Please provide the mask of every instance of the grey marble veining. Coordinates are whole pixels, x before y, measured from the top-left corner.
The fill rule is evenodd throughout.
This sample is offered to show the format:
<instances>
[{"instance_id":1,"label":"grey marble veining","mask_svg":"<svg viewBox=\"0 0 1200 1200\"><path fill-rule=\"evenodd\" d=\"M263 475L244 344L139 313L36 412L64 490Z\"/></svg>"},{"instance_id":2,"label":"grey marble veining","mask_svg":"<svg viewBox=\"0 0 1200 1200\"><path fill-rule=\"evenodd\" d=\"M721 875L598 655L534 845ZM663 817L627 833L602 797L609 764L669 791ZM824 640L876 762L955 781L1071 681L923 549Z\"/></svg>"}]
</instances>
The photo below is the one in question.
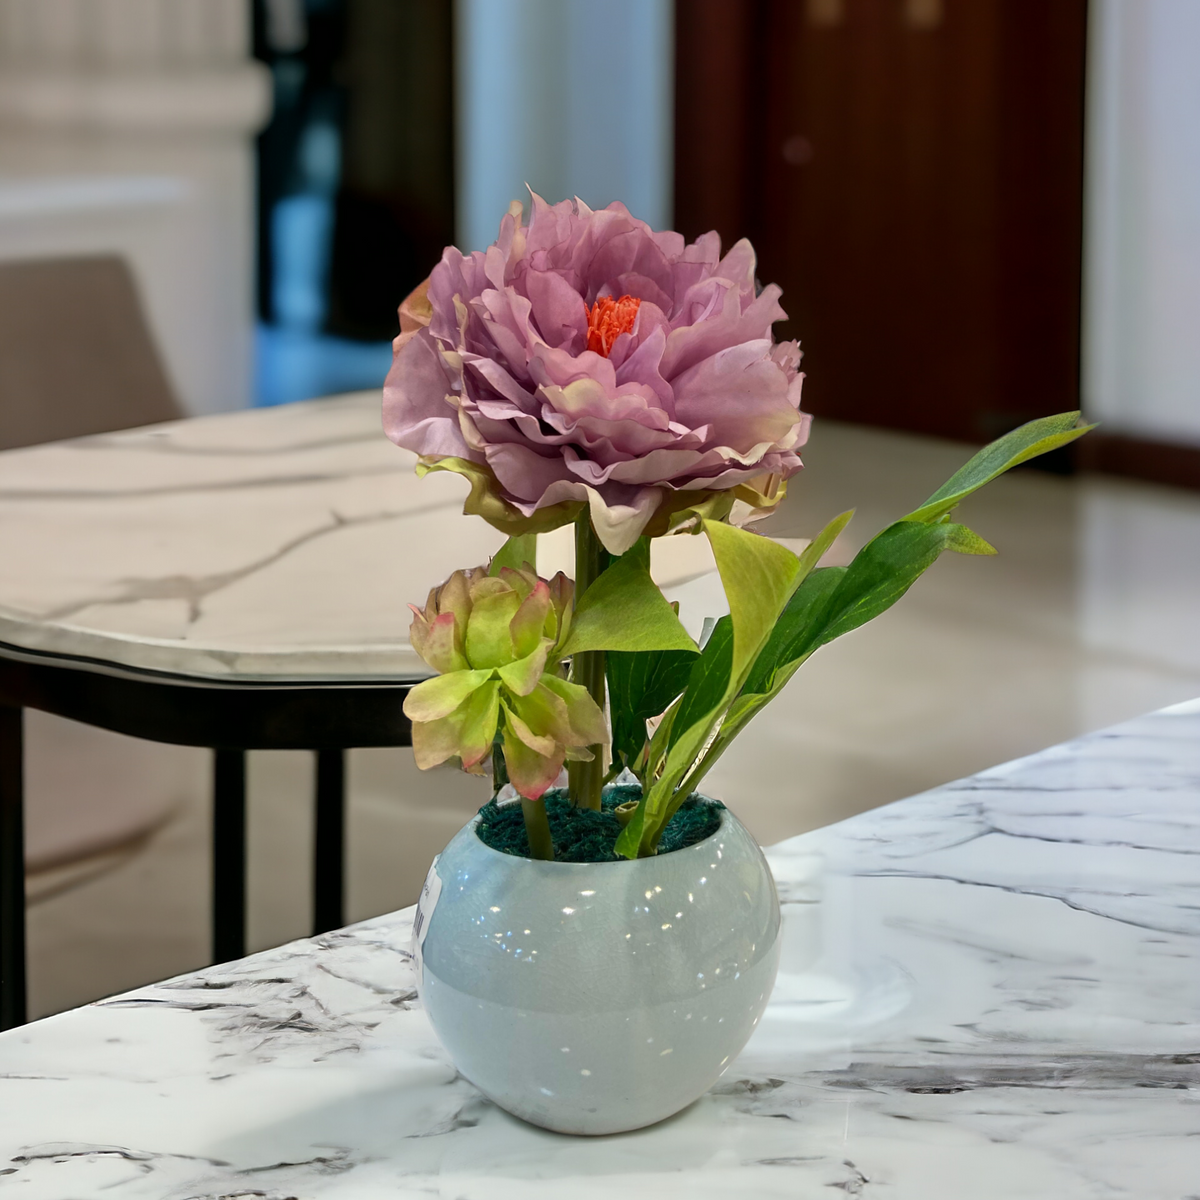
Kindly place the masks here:
<instances>
[{"instance_id":1,"label":"grey marble veining","mask_svg":"<svg viewBox=\"0 0 1200 1200\"><path fill-rule=\"evenodd\" d=\"M422 600L429 587L458 567L486 560L504 538L481 521L461 517L465 487L447 474L420 480L413 473L414 456L388 443L381 430L378 391L333 399L191 420L0 453L0 641L18 647L188 675L221 678L369 679L422 677L428 672L407 644L408 602Z\"/></svg>"},{"instance_id":2,"label":"grey marble veining","mask_svg":"<svg viewBox=\"0 0 1200 1200\"><path fill-rule=\"evenodd\" d=\"M770 855L787 913L782 973L761 1028L713 1091L675 1119L631 1135L571 1140L524 1125L483 1100L446 1060L415 1000L408 946L411 910L131 993L0 1035L0 1184L31 1200L68 1197L451 1197L463 1200L873 1196L912 1200L1195 1200L1200 1186L1200 701L1139 719L776 846Z\"/></svg>"},{"instance_id":3,"label":"grey marble veining","mask_svg":"<svg viewBox=\"0 0 1200 1200\"><path fill-rule=\"evenodd\" d=\"M486 562L505 538L480 519L461 515L468 485L448 472L417 478L414 455L393 445L382 435L379 390L346 396L195 419L0 453L0 642L16 648L195 677L229 680L361 681L419 679L430 673L408 644L409 609L456 569ZM705 543L689 537L656 549L655 578L685 602L689 627L698 635L705 614L724 611L724 599ZM541 538L538 563L544 574L573 569L570 527Z\"/></svg>"}]
</instances>

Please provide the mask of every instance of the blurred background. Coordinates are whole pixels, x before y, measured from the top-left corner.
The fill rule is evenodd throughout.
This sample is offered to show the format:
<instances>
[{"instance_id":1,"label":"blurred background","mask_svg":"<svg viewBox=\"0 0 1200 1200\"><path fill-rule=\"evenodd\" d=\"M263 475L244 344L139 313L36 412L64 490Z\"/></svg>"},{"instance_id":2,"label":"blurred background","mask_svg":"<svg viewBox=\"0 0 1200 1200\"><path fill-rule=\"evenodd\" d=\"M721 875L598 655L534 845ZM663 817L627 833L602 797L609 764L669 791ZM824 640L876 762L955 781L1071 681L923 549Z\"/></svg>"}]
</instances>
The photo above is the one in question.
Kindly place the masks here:
<instances>
[{"instance_id":1,"label":"blurred background","mask_svg":"<svg viewBox=\"0 0 1200 1200\"><path fill-rule=\"evenodd\" d=\"M775 840L1200 692L1200 4L1193 0L96 0L0 0L0 269L100 256L117 262L155 363L157 408L116 375L102 406L105 428L379 387L390 363L397 305L451 241L472 250L490 243L509 201L529 185L551 201L576 194L595 207L619 199L654 226L754 240L762 279L778 281L806 362L805 407L818 415L802 472L771 530L803 537L838 510L857 505L857 543L929 493L975 446L1034 416L1080 407L1103 427L1038 470L1023 469L973 500L966 518L1002 551L999 560L943 562L892 614L819 654L711 777L763 841ZM42 1013L200 964L207 954L207 755L140 743L29 714L33 1009ZM412 902L429 859L482 800L476 782L446 771L419 777L406 750L351 754L350 911L357 918ZM256 948L305 933L311 780L306 756L256 753L251 770L251 941ZM17 445L102 427L5 426L12 381L0 368L0 445ZM121 836L70 840L81 810L124 812ZM20 340L46 357L70 332L63 307ZM10 304L0 296L0 348L16 344Z\"/></svg>"}]
</instances>

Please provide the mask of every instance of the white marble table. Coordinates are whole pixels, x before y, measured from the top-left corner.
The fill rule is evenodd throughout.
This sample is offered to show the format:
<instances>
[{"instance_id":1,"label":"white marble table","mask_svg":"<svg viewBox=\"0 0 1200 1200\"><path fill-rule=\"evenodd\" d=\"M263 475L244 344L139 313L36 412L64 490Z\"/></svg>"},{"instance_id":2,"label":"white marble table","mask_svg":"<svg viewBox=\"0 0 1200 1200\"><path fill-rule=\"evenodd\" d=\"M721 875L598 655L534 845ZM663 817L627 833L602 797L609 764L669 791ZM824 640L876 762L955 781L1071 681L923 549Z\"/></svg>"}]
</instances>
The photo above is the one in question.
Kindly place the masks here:
<instances>
[{"instance_id":1,"label":"white marble table","mask_svg":"<svg viewBox=\"0 0 1200 1200\"><path fill-rule=\"evenodd\" d=\"M408 687L429 672L407 643L407 606L457 567L484 561L504 539L481 521L462 519L463 484L447 475L418 480L413 456L388 442L381 431L379 391L273 409L244 411L0 453L0 1028L20 1022L24 1014L21 795L21 709L37 708L138 737L214 748L214 960L239 957L244 950L245 830L245 750L295 747L317 751L314 926L319 931L343 924L344 751L353 746L409 745L409 727L400 709Z\"/></svg>"},{"instance_id":2,"label":"white marble table","mask_svg":"<svg viewBox=\"0 0 1200 1200\"><path fill-rule=\"evenodd\" d=\"M414 998L408 943L412 909L122 996L0 1035L0 1184L31 1200L71 1197L162 1198L439 1196L459 1200L568 1200L754 1197L806 1200L840 1194L906 1200L1191 1200L1200 1192L1200 701L1157 713L781 844L771 854L787 912L783 973L761 1028L715 1089L675 1119L635 1134L593 1140L564 1138L525 1125L488 1104L447 1062ZM813 865L824 863L822 885L812 887Z\"/></svg>"},{"instance_id":3,"label":"white marble table","mask_svg":"<svg viewBox=\"0 0 1200 1200\"><path fill-rule=\"evenodd\" d=\"M461 519L464 486L446 473L419 480L413 472L415 456L390 444L381 431L379 391L334 399L193 419L0 454L0 642L29 650L105 661L110 664L213 680L369 681L422 677L429 672L407 644L408 601L421 600L429 586L464 564L484 560L504 539L481 521Z\"/></svg>"}]
</instances>

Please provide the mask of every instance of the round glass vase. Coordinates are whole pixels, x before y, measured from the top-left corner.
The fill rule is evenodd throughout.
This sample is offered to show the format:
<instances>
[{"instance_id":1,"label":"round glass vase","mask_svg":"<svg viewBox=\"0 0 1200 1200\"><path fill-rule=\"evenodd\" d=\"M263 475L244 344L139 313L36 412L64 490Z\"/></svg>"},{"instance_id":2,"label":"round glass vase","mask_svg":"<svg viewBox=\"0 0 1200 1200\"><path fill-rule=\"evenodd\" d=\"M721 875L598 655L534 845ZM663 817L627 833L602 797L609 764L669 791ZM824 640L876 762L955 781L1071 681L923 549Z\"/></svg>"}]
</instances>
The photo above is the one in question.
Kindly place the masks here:
<instances>
[{"instance_id":1,"label":"round glass vase","mask_svg":"<svg viewBox=\"0 0 1200 1200\"><path fill-rule=\"evenodd\" d=\"M475 833L476 817L455 836L430 870L414 936L419 994L435 1031L457 1069L497 1105L536 1125L563 1133L598 1135L636 1129L670 1117L706 1092L740 1052L761 1017L775 980L780 950L780 909L772 874L755 839L729 810L722 809L719 830L686 849L632 861L579 864L540 861L508 855L486 846Z\"/></svg>"}]
</instances>

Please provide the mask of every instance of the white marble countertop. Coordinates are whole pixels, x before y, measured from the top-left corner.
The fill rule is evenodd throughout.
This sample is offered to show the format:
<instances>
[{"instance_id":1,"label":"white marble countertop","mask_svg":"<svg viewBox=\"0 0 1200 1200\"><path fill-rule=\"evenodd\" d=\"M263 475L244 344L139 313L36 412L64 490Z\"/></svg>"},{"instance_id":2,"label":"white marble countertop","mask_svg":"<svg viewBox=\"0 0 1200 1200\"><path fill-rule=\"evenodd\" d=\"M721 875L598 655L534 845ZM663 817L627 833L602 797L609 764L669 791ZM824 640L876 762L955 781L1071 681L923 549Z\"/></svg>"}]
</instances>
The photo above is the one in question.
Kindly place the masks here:
<instances>
[{"instance_id":1,"label":"white marble countertop","mask_svg":"<svg viewBox=\"0 0 1200 1200\"><path fill-rule=\"evenodd\" d=\"M381 432L379 391L339 398L214 416L0 453L0 643L32 650L184 675L225 679L369 680L422 677L429 672L407 644L408 601L422 603L429 587L459 567L485 561L504 539L482 521L461 516L465 487L448 473L417 479L413 455L390 444Z\"/></svg>"},{"instance_id":2,"label":"white marble countertop","mask_svg":"<svg viewBox=\"0 0 1200 1200\"><path fill-rule=\"evenodd\" d=\"M458 1200L561 1200L858 1196L917 1200L1192 1200L1200 1191L1200 701L1125 724L779 845L771 853L787 915L784 967L769 1010L754 1038L711 1093L662 1126L612 1138L570 1139L524 1125L483 1100L446 1060L415 1001L408 948L411 909L99 1003L0 1035L0 1185L29 1200L167 1198L443 1197ZM825 863L819 890L810 883L816 863Z\"/></svg>"}]
</instances>

